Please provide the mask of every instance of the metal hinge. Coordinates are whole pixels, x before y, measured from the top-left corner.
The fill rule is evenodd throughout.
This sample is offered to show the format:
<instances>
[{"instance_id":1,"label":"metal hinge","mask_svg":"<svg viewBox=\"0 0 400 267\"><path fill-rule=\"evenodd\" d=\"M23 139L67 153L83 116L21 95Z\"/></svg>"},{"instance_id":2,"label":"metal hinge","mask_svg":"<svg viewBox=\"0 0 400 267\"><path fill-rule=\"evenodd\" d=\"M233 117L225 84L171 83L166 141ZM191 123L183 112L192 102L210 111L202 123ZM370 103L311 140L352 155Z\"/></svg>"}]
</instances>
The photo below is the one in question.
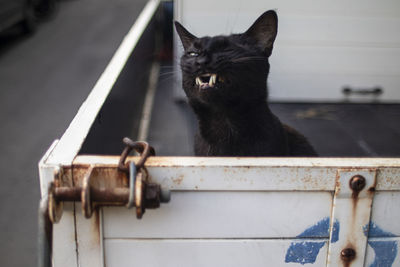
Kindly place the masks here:
<instances>
[{"instance_id":1,"label":"metal hinge","mask_svg":"<svg viewBox=\"0 0 400 267\"><path fill-rule=\"evenodd\" d=\"M149 181L147 171L144 165L147 158L152 155L155 155L154 149L145 142L134 142L128 138L124 138L123 142L126 146L121 155L118 167L102 166L91 165L87 166L70 166L55 175L55 180L50 183L47 196L41 200L39 211L39 266L51 266L51 256L52 224L60 221L63 210L63 202L81 202L83 215L87 218L91 218L94 209L103 206L125 206L128 208L136 207L136 215L139 220L142 217L146 209L155 209L160 207L160 203L166 203L170 201L170 191L162 188L159 184L153 183ZM127 157L132 150L136 150L140 154L140 158L138 162L125 162ZM63 180L69 180L73 181L73 186L66 186Z\"/></svg>"}]
</instances>

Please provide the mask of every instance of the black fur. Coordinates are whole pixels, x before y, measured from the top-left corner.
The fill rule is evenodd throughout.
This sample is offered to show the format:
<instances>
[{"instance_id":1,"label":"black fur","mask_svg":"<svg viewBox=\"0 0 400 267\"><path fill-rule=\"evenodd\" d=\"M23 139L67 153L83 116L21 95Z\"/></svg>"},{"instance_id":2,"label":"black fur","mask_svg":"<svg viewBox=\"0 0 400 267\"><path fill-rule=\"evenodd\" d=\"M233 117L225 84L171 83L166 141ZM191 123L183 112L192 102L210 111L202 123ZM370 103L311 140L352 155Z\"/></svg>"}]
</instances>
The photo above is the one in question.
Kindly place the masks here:
<instances>
[{"instance_id":1,"label":"black fur","mask_svg":"<svg viewBox=\"0 0 400 267\"><path fill-rule=\"evenodd\" d=\"M194 111L197 116L199 124L199 133L196 137L195 148L195 154L201 156L316 156L317 154L304 136L288 126L282 124L276 116L271 112L267 103L267 78L269 71L269 65L268 58L271 54L277 31L277 14L273 11L267 11L259 17L256 21L245 33L226 36L204 37L198 38L191 34L179 23L175 22L176 29L179 35L185 50L184 54L181 59L181 65L183 80L183 88ZM209 73L217 74L219 80L214 86L202 88L196 83L196 78Z\"/></svg>"}]
</instances>

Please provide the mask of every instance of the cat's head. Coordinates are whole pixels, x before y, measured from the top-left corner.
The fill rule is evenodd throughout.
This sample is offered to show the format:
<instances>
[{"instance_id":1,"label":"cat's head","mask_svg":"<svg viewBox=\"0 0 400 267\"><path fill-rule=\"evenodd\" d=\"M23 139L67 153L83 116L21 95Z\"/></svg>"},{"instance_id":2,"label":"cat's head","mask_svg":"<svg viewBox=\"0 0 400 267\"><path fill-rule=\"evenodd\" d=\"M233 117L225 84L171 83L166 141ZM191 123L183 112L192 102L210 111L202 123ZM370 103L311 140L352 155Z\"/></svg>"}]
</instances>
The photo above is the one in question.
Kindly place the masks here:
<instances>
[{"instance_id":1,"label":"cat's head","mask_svg":"<svg viewBox=\"0 0 400 267\"><path fill-rule=\"evenodd\" d=\"M226 36L204 37L199 38L193 35L179 23L175 21L175 26L184 48L184 53L181 59L181 65L184 90L189 99L204 103L225 104L229 105L244 101L247 102L256 101L261 99L265 100L267 95L266 82L269 71L268 57L271 55L274 41L277 33L277 16L275 12L271 10L262 14L246 32L239 34L234 34Z\"/></svg>"}]
</instances>

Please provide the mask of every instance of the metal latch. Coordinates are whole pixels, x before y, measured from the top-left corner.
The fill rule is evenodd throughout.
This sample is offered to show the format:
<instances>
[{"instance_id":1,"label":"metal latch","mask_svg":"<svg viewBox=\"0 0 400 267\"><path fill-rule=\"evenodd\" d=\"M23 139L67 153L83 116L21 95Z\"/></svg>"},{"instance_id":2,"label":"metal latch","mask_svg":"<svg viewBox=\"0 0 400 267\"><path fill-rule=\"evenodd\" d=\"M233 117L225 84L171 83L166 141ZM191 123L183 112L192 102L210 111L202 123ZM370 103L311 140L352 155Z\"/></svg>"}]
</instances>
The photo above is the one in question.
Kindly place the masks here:
<instances>
[{"instance_id":1,"label":"metal latch","mask_svg":"<svg viewBox=\"0 0 400 267\"><path fill-rule=\"evenodd\" d=\"M136 207L136 213L138 220L142 217L146 208L153 209L158 208L161 203L166 203L170 201L170 191L162 188L157 183L150 183L147 179L147 171L143 169L146 159L151 155L155 155L154 149L145 142L134 142L128 138L124 138L123 142L127 145L122 153L118 166L118 170L129 173L129 179L130 189L128 201L126 205L129 208ZM133 148L142 155L138 163L130 162L128 168L125 164L126 158L132 150Z\"/></svg>"},{"instance_id":2,"label":"metal latch","mask_svg":"<svg viewBox=\"0 0 400 267\"><path fill-rule=\"evenodd\" d=\"M154 149L145 142L134 142L128 138L124 138L123 141L126 146L121 155L118 166L118 171L126 174L129 178L129 185L126 187L120 187L104 186L104 181L102 186L94 186L93 177L99 178L96 171L103 166L90 165L87 169L83 177L78 186L58 186L54 181L49 184L47 196L41 199L39 211L39 247L40 251L39 262L39 266L51 266L51 256L52 224L58 222L61 218L63 210L63 202L70 201L77 202L81 202L83 215L87 218L91 218L95 206L121 206L125 205L128 208L136 207L136 215L139 220L142 217L146 209L155 209L160 207L160 203L166 203L170 201L170 191L162 188L159 184L150 182L148 178L148 173L144 165L149 156L155 155ZM138 162L125 162L127 157L132 150L138 151L140 158ZM103 177L104 179L111 177Z\"/></svg>"}]
</instances>

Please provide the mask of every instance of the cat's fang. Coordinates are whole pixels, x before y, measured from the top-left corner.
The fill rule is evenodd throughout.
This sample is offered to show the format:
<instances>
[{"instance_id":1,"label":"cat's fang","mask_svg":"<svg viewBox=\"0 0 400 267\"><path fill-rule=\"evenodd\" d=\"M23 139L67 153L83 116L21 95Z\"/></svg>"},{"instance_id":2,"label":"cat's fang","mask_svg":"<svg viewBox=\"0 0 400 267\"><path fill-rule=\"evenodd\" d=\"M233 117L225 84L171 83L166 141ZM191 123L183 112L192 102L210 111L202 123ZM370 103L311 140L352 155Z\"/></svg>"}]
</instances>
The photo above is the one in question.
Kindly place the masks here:
<instances>
[{"instance_id":1,"label":"cat's fang","mask_svg":"<svg viewBox=\"0 0 400 267\"><path fill-rule=\"evenodd\" d=\"M212 74L210 78L209 84L210 86L214 86L216 83L217 79L217 75L216 74Z\"/></svg>"},{"instance_id":2,"label":"cat's fang","mask_svg":"<svg viewBox=\"0 0 400 267\"><path fill-rule=\"evenodd\" d=\"M195 78L195 82L197 86L201 89L206 89L212 87L214 87L219 79L219 75L218 77L217 74L205 74Z\"/></svg>"},{"instance_id":3,"label":"cat's fang","mask_svg":"<svg viewBox=\"0 0 400 267\"><path fill-rule=\"evenodd\" d=\"M199 77L196 77L195 82L196 80L196 85L201 85L202 83Z\"/></svg>"},{"instance_id":4,"label":"cat's fang","mask_svg":"<svg viewBox=\"0 0 400 267\"><path fill-rule=\"evenodd\" d=\"M209 86L212 87L213 87L215 83L213 74L211 77L210 75L209 82Z\"/></svg>"}]
</instances>

